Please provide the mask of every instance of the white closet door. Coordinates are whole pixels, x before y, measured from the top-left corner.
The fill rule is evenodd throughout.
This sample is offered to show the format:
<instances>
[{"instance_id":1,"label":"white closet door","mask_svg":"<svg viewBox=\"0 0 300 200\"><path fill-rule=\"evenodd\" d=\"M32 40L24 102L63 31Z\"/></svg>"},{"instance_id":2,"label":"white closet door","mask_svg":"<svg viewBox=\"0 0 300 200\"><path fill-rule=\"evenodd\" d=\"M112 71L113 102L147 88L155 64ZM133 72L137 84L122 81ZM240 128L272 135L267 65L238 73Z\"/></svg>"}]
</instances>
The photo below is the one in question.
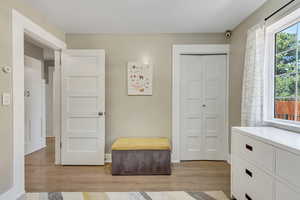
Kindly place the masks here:
<instances>
[{"instance_id":1,"label":"white closet door","mask_svg":"<svg viewBox=\"0 0 300 200\"><path fill-rule=\"evenodd\" d=\"M103 50L67 50L62 53L62 150L61 159L63 165L104 165L105 130L105 54Z\"/></svg>"},{"instance_id":2,"label":"white closet door","mask_svg":"<svg viewBox=\"0 0 300 200\"><path fill-rule=\"evenodd\" d=\"M181 138L180 142L181 154L181 160L221 160L225 159L225 148L226 136L225 127L226 81L226 55L181 55L181 100L180 107L181 121L180 128Z\"/></svg>"},{"instance_id":3,"label":"white closet door","mask_svg":"<svg viewBox=\"0 0 300 200\"><path fill-rule=\"evenodd\" d=\"M25 155L29 154L42 148L45 147L43 129L43 119L42 115L43 111L42 96L43 95L42 88L42 64L39 60L26 56L24 58L24 76L25 74L24 80L24 84L25 92L24 90L25 112Z\"/></svg>"},{"instance_id":4,"label":"white closet door","mask_svg":"<svg viewBox=\"0 0 300 200\"><path fill-rule=\"evenodd\" d=\"M204 88L203 85L203 78L204 68L202 64L202 60L201 56L196 56L183 55L181 58L181 111L181 138L180 142L181 152L181 160L198 160L203 159L203 122L202 105L204 104L203 93Z\"/></svg>"},{"instance_id":5,"label":"white closet door","mask_svg":"<svg viewBox=\"0 0 300 200\"><path fill-rule=\"evenodd\" d=\"M225 118L226 110L226 88L227 90L226 81L226 67L227 61L225 55L212 55L208 56L203 56L204 72L203 81L204 79L204 95L203 93L205 107L203 109L203 126L204 130L203 134L204 146L204 160L222 160L226 159L225 155L226 149L226 116Z\"/></svg>"}]
</instances>

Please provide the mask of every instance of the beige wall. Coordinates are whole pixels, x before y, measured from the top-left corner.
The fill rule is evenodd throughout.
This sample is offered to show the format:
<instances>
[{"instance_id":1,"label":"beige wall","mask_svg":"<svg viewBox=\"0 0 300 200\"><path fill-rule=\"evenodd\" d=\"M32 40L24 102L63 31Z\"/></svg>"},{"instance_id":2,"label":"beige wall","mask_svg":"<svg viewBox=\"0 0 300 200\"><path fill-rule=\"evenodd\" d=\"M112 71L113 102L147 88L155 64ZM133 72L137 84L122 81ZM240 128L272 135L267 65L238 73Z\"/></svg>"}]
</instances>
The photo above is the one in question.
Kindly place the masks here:
<instances>
[{"instance_id":1,"label":"beige wall","mask_svg":"<svg viewBox=\"0 0 300 200\"><path fill-rule=\"evenodd\" d=\"M41 47L35 46L37 45L30 43L32 42L25 41L24 44L24 54L27 56L34 58L38 60L42 60L40 61L44 62L43 49Z\"/></svg>"},{"instance_id":2,"label":"beige wall","mask_svg":"<svg viewBox=\"0 0 300 200\"><path fill-rule=\"evenodd\" d=\"M232 38L231 39L231 44L230 67L230 110L229 108L230 114L230 126L239 126L241 122L241 105L242 85L242 81L244 61L247 31L249 28L261 22L263 22L264 18L276 10L290 0L268 0L265 4L249 17L238 26L234 29ZM279 13L278 15L269 20L274 22L274 18L278 18L281 14Z\"/></svg>"},{"instance_id":3,"label":"beige wall","mask_svg":"<svg viewBox=\"0 0 300 200\"><path fill-rule=\"evenodd\" d=\"M7 190L12 184L12 168L13 156L12 119L12 109L10 106L4 107L0 105L0 138L1 136L0 143L0 175L1 179L0 180L0 193ZM0 28L1 32L0 41L0 66L7 65L11 65L11 36L10 29L11 27L9 23L10 19L9 10L0 6ZM0 70L0 95L4 92L11 92L11 74L7 75Z\"/></svg>"},{"instance_id":4,"label":"beige wall","mask_svg":"<svg viewBox=\"0 0 300 200\"><path fill-rule=\"evenodd\" d=\"M223 34L160 34L138 35L121 35L99 34L67 34L66 39L68 48L105 49L106 55L106 116L106 151L109 152L111 144L117 137L143 136L148 137L152 136L167 137L171 137L171 94L172 62L172 44L202 44L207 43L212 44L227 43ZM150 61L154 65L153 96L127 96L126 70L128 61L143 61L143 57L148 57Z\"/></svg>"},{"instance_id":5,"label":"beige wall","mask_svg":"<svg viewBox=\"0 0 300 200\"><path fill-rule=\"evenodd\" d=\"M64 33L58 29L48 24L43 16L36 12L32 9L27 6L22 4L19 0L1 0L0 5L0 31L1 29L0 38L0 67L7 65L12 66L12 44L11 21L11 9L14 8L16 9L24 15L27 16L47 30L62 40L66 39L65 38ZM13 148L12 117L12 106L5 107L0 105L0 170L0 194L8 190L12 186L13 176ZM4 92L11 92L12 88L12 82L11 78L12 74L4 74L0 69L0 95Z\"/></svg>"}]
</instances>

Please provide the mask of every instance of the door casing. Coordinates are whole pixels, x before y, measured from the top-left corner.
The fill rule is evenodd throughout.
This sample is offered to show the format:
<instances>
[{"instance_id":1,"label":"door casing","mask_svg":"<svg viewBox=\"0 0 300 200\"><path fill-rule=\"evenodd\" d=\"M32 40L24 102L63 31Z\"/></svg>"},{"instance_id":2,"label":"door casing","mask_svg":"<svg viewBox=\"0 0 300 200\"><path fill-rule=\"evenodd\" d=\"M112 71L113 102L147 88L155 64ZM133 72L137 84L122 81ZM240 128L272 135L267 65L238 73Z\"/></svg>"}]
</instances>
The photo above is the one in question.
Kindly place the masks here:
<instances>
[{"instance_id":1,"label":"door casing","mask_svg":"<svg viewBox=\"0 0 300 200\"><path fill-rule=\"evenodd\" d=\"M18 12L17 10L13 9L12 12L12 82L12 108L13 118L12 116L13 124L13 167L12 174L13 184L9 186L11 189L2 195L1 194L0 199L17 199L25 193L25 189L24 144L25 129L24 128L24 34L26 34L32 38L36 41L53 49L57 51L61 50L66 49L66 44L55 36L47 31L46 30Z\"/></svg>"},{"instance_id":2,"label":"door casing","mask_svg":"<svg viewBox=\"0 0 300 200\"><path fill-rule=\"evenodd\" d=\"M226 107L225 111L226 135L226 139L223 143L228 151L225 153L229 156L223 158L228 162L230 162L229 149L229 124L228 120L229 118L228 114L229 100L229 64L230 44L224 44L216 45L214 44L198 45L173 45L172 56L172 100L172 162L181 162L180 153L180 95L180 67L181 69L180 62L180 56L184 54L204 55L211 54L226 54L227 58L226 73L226 98L225 107Z\"/></svg>"}]
</instances>

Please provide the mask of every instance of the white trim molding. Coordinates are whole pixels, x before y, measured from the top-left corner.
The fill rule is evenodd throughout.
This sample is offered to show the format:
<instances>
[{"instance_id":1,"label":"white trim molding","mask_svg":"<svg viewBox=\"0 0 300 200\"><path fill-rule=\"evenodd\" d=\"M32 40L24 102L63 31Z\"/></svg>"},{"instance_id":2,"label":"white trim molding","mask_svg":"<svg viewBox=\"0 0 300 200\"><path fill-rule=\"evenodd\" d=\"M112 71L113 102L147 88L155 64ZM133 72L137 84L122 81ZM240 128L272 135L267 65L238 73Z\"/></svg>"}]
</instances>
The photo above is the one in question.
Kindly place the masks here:
<instances>
[{"instance_id":1,"label":"white trim molding","mask_svg":"<svg viewBox=\"0 0 300 200\"><path fill-rule=\"evenodd\" d=\"M227 163L231 165L231 154L228 154Z\"/></svg>"},{"instance_id":2,"label":"white trim molding","mask_svg":"<svg viewBox=\"0 0 300 200\"><path fill-rule=\"evenodd\" d=\"M19 193L15 193L15 189L14 187L12 188L8 191L6 192L1 195L0 196L0 200L20 200L18 199L22 200L23 195L25 194L25 190Z\"/></svg>"},{"instance_id":3,"label":"white trim molding","mask_svg":"<svg viewBox=\"0 0 300 200\"><path fill-rule=\"evenodd\" d=\"M111 163L112 161L112 154L110 153L106 153L105 156L105 163Z\"/></svg>"},{"instance_id":4,"label":"white trim molding","mask_svg":"<svg viewBox=\"0 0 300 200\"><path fill-rule=\"evenodd\" d=\"M52 91L53 89L52 104L52 129L53 133L55 136L55 164L60 166L61 162L61 53L59 50L55 50L54 55L55 60L54 63L53 82L53 86Z\"/></svg>"},{"instance_id":5,"label":"white trim molding","mask_svg":"<svg viewBox=\"0 0 300 200\"><path fill-rule=\"evenodd\" d=\"M264 124L276 127L293 131L300 132L300 122L296 121L289 120L277 119L274 116L275 113L274 108L274 86L275 80L274 82L275 76L274 70L275 64L275 34L295 24L300 22L300 7L298 9L287 15L276 22L266 27L266 35L265 53L264 76L264 105L263 109L264 117Z\"/></svg>"},{"instance_id":6,"label":"white trim molding","mask_svg":"<svg viewBox=\"0 0 300 200\"><path fill-rule=\"evenodd\" d=\"M24 92L24 34L27 34L35 40L55 50L60 49L66 49L66 44L48 32L38 25L33 22L28 18L24 16L17 11L13 9L12 12L12 63L13 67L12 74L13 79L12 82L13 92L12 90L13 110L13 152L14 150L13 159L13 185L10 191L0 196L0 199L7 197L6 199L16 199L20 196L25 193L25 184L24 161Z\"/></svg>"},{"instance_id":7,"label":"white trim molding","mask_svg":"<svg viewBox=\"0 0 300 200\"><path fill-rule=\"evenodd\" d=\"M230 44L206 44L204 45L173 45L172 60L173 58L172 69L172 161L176 162L180 162L180 114L180 59L180 55L185 54L227 54L227 72L226 77L227 75L226 108L226 133L227 137L226 138L225 145L228 151L226 154L229 153L229 135L228 112L228 108L229 86L229 79L228 81L229 73L229 62ZM223 159L227 161L227 157Z\"/></svg>"}]
</instances>

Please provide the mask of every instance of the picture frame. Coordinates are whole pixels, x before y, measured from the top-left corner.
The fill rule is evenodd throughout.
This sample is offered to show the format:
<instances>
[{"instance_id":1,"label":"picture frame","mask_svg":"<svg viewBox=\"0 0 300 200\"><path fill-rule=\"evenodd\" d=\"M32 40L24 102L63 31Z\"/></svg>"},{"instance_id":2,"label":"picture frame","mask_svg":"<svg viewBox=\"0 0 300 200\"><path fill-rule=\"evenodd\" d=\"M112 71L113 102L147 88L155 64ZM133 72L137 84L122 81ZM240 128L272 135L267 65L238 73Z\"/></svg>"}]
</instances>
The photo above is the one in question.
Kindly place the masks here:
<instances>
[{"instance_id":1,"label":"picture frame","mask_svg":"<svg viewBox=\"0 0 300 200\"><path fill-rule=\"evenodd\" d=\"M128 62L127 71L128 77L128 96L132 95L137 96L141 95L148 96L152 95L152 86L153 66L149 64L144 64L136 62Z\"/></svg>"}]
</instances>

